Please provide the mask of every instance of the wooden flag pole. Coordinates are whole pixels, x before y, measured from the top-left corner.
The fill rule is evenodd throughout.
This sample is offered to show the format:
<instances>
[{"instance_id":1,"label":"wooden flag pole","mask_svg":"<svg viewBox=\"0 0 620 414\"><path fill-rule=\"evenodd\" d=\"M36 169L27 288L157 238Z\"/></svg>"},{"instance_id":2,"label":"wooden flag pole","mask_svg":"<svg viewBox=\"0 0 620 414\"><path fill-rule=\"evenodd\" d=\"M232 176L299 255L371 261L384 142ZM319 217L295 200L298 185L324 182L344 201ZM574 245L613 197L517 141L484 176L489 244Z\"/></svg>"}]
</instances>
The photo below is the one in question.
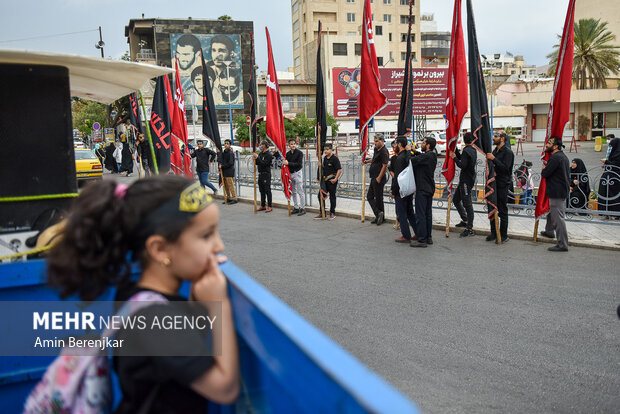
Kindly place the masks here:
<instances>
[{"instance_id":1,"label":"wooden flag pole","mask_svg":"<svg viewBox=\"0 0 620 414\"><path fill-rule=\"evenodd\" d=\"M319 184L319 200L321 215L322 219L325 220L325 206L323 196L321 193L321 180L323 180L322 173L322 164L321 141L321 128L320 124L318 125L317 144L318 149L317 154L318 158Z\"/></svg>"},{"instance_id":2,"label":"wooden flag pole","mask_svg":"<svg viewBox=\"0 0 620 414\"><path fill-rule=\"evenodd\" d=\"M257 199L256 172L256 161L257 160L253 159L253 177L254 197L254 212L256 215L257 211Z\"/></svg>"},{"instance_id":3,"label":"wooden flag pole","mask_svg":"<svg viewBox=\"0 0 620 414\"><path fill-rule=\"evenodd\" d=\"M153 143L149 123L145 118L145 130L146 130L149 143L150 150L152 158L153 170L156 175L160 174L159 173L155 152ZM145 115L146 111L143 96L141 91L138 91L140 98L142 108Z\"/></svg>"},{"instance_id":4,"label":"wooden flag pole","mask_svg":"<svg viewBox=\"0 0 620 414\"><path fill-rule=\"evenodd\" d=\"M452 195L450 192L450 194L448 197L448 202L446 220L446 224L445 237L449 237L450 229L450 218L452 199Z\"/></svg>"},{"instance_id":5,"label":"wooden flag pole","mask_svg":"<svg viewBox=\"0 0 620 414\"><path fill-rule=\"evenodd\" d=\"M535 223L533 238L533 242L537 243L537 238L539 223L540 218L536 218Z\"/></svg>"},{"instance_id":6,"label":"wooden flag pole","mask_svg":"<svg viewBox=\"0 0 620 414\"><path fill-rule=\"evenodd\" d=\"M365 221L365 207L366 201L365 197L366 189L366 165L363 161L362 168L362 203L361 218L361 222L364 223Z\"/></svg>"},{"instance_id":7,"label":"wooden flag pole","mask_svg":"<svg viewBox=\"0 0 620 414\"><path fill-rule=\"evenodd\" d=\"M496 230L497 244L500 245L502 244L502 240L501 237L499 224L498 211L496 211L494 216L495 228Z\"/></svg>"},{"instance_id":8,"label":"wooden flag pole","mask_svg":"<svg viewBox=\"0 0 620 414\"><path fill-rule=\"evenodd\" d=\"M225 182L225 178L223 175L222 171L221 164L218 163L218 165L220 176L222 181L222 185L224 189L224 194L225 204L228 204L228 196L227 187Z\"/></svg>"}]
</instances>

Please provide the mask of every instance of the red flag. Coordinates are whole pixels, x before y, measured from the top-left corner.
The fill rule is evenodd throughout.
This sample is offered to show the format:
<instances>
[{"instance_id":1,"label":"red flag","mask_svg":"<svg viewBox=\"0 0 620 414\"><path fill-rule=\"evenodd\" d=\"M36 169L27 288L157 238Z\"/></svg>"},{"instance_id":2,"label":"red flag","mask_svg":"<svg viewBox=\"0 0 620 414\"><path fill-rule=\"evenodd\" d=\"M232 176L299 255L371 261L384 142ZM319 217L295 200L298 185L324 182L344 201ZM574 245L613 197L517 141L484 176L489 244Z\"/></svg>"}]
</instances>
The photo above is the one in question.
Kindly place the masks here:
<instances>
[{"instance_id":1,"label":"red flag","mask_svg":"<svg viewBox=\"0 0 620 414\"><path fill-rule=\"evenodd\" d=\"M559 52L553 91L549 108L547 129L546 132L545 145L550 137L562 137L566 125L569 121L570 115L570 96L572 83L574 44L574 16L575 0L570 0L565 21ZM545 178L541 178L535 211L535 217L538 218L549 210L549 200L546 194L546 182ZM543 164L545 166L550 156L551 155L543 150L542 156Z\"/></svg>"},{"instance_id":2,"label":"red flag","mask_svg":"<svg viewBox=\"0 0 620 414\"><path fill-rule=\"evenodd\" d=\"M172 155L172 164L180 167L183 174L189 178L193 178L193 174L191 166L191 158L187 146L188 138L186 113L182 85L180 80L178 60L176 60L175 85L175 89L172 119L172 134L177 138L176 145L173 144L174 151ZM182 144L182 151L180 148L179 139Z\"/></svg>"},{"instance_id":3,"label":"red flag","mask_svg":"<svg viewBox=\"0 0 620 414\"><path fill-rule=\"evenodd\" d=\"M365 0L363 13L362 36L361 66L360 73L360 91L358 99L360 123L359 124L361 151L365 158L367 146L368 128L368 124L373 117L387 105L387 100L380 87L379 71L375 49L373 29L372 25L370 0Z\"/></svg>"},{"instance_id":4,"label":"red flag","mask_svg":"<svg viewBox=\"0 0 620 414\"><path fill-rule=\"evenodd\" d=\"M446 121L447 149L442 171L447 183L446 187L450 193L452 192L454 176L455 176L455 162L448 154L455 151L457 141L463 118L467 111L468 107L467 101L468 97L467 90L467 64L465 55L464 40L461 19L461 0L455 0L453 17L448 78L448 86L445 117Z\"/></svg>"},{"instance_id":5,"label":"red flag","mask_svg":"<svg viewBox=\"0 0 620 414\"><path fill-rule=\"evenodd\" d=\"M269 33L265 27L268 47L268 73L266 83L266 102L267 106L266 123L266 134L274 144L283 157L286 153L286 139L282 106L277 77L272 51ZM290 198L290 174L288 166L283 165L281 173L284 193L289 200Z\"/></svg>"}]
</instances>

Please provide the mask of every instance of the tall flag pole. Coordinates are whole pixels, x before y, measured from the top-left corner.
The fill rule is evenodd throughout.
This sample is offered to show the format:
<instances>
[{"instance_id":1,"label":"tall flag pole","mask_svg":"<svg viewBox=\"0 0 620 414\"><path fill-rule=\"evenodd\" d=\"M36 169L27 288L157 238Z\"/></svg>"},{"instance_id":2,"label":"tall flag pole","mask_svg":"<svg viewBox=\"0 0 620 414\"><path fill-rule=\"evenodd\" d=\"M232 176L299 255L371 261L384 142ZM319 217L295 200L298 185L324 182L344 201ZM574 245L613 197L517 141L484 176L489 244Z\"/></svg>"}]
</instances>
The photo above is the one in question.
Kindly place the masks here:
<instances>
[{"instance_id":1,"label":"tall flag pole","mask_svg":"<svg viewBox=\"0 0 620 414\"><path fill-rule=\"evenodd\" d=\"M319 173L319 177L322 177L322 156L326 141L327 128L326 115L326 103L324 89L324 83L321 59L322 27L321 23L319 20L318 27L317 65L316 86L316 131L317 153ZM325 218L325 209L323 199L320 203L321 214L322 218ZM320 183L324 183L322 179Z\"/></svg>"},{"instance_id":2,"label":"tall flag pole","mask_svg":"<svg viewBox=\"0 0 620 414\"><path fill-rule=\"evenodd\" d=\"M564 129L570 118L570 97L572 82L573 63L574 51L574 18L575 0L570 0L565 20L559 52L553 91L550 103L545 141L545 146L550 137L562 137ZM537 232L540 216L549 211L549 201L546 191L546 179L542 177L540 182L535 210L535 218L534 241L537 241ZM546 165L551 155L543 150L541 157L543 161L543 165Z\"/></svg>"},{"instance_id":3,"label":"tall flag pole","mask_svg":"<svg viewBox=\"0 0 620 414\"><path fill-rule=\"evenodd\" d=\"M485 201L487 205L489 220L494 220L499 244L501 242L497 212L497 198L494 166L492 162L486 158L486 154L492 153L492 136L489 122L488 107L488 103L478 47L473 11L471 0L467 0L468 40L468 53L470 96L470 108L471 130L474 136L474 140L473 144L477 150L483 154L486 160L485 177Z\"/></svg>"},{"instance_id":4,"label":"tall flag pole","mask_svg":"<svg viewBox=\"0 0 620 414\"><path fill-rule=\"evenodd\" d=\"M384 108L387 104L387 100L380 88L380 79L377 58L375 49L370 0L365 0L363 13L362 36L361 66L360 73L361 78L360 85L360 92L358 100L360 123L359 121L360 152L363 156L362 160L364 161L366 156L368 140L368 125L372 118Z\"/></svg>"},{"instance_id":5,"label":"tall flag pole","mask_svg":"<svg viewBox=\"0 0 620 414\"><path fill-rule=\"evenodd\" d=\"M168 108L168 103L166 95L166 84L167 75L163 75L157 78L155 90L153 98L153 104L151 112L150 127L153 138L155 149L155 162L157 163L159 174L166 174L170 170L171 164L171 129L170 112Z\"/></svg>"},{"instance_id":6,"label":"tall flag pole","mask_svg":"<svg viewBox=\"0 0 620 414\"><path fill-rule=\"evenodd\" d=\"M286 139L283 112L275 65L273 57L271 43L268 29L265 26L268 50L268 73L266 83L266 102L267 106L266 125L266 134L276 147L281 154L286 154ZM281 171L283 190L288 202L289 215L291 214L290 209L290 198L291 194L290 173L288 166L283 165Z\"/></svg>"},{"instance_id":7,"label":"tall flag pole","mask_svg":"<svg viewBox=\"0 0 620 414\"><path fill-rule=\"evenodd\" d=\"M176 167L175 171L178 175L183 174L189 178L193 178L193 174L191 166L191 157L189 154L187 146L188 138L187 123L182 85L180 80L178 59L175 59L176 72L175 73L175 85L173 105L172 116L172 125L173 145L172 164Z\"/></svg>"},{"instance_id":8,"label":"tall flag pole","mask_svg":"<svg viewBox=\"0 0 620 414\"><path fill-rule=\"evenodd\" d=\"M255 74L255 54L253 32L250 32L250 46L251 60L250 79L247 93L250 100L250 127L249 131L250 135L249 137L253 153L256 152L257 144L257 124L256 115L257 111L256 108L259 102L257 98L257 92ZM256 176L256 160L253 160L253 175L254 197L254 213L257 213L257 199Z\"/></svg>"},{"instance_id":9,"label":"tall flag pole","mask_svg":"<svg viewBox=\"0 0 620 414\"><path fill-rule=\"evenodd\" d=\"M446 180L446 189L448 192L448 205L446 223L446 237L449 237L450 215L450 211L453 193L453 185L455 174L455 160L448 155L455 150L462 122L467 110L467 64L465 55L464 40L461 18L461 0L455 0L454 7L452 28L450 50L450 55L448 75L448 86L445 115L446 123L447 145L446 155L442 169L442 173Z\"/></svg>"},{"instance_id":10,"label":"tall flag pole","mask_svg":"<svg viewBox=\"0 0 620 414\"><path fill-rule=\"evenodd\" d=\"M413 85L412 70L411 47L412 13L413 0L409 0L409 12L407 41L406 58L404 72L403 85L401 93L401 98L397 129L398 136L407 136L413 133L412 127L413 113ZM416 142L414 138L412 142Z\"/></svg>"}]
</instances>

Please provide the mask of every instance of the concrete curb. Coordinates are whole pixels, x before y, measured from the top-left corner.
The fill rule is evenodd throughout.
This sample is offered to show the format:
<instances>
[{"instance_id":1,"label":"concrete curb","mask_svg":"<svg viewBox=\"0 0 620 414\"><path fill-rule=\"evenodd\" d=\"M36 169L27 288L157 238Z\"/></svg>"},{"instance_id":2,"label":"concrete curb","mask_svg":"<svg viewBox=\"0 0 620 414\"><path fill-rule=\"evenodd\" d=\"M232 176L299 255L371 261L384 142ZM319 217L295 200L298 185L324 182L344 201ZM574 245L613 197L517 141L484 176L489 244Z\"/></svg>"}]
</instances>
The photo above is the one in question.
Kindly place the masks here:
<instances>
[{"instance_id":1,"label":"concrete curb","mask_svg":"<svg viewBox=\"0 0 620 414\"><path fill-rule=\"evenodd\" d=\"M576 247L593 248L614 251L620 251L620 242L613 244L593 243L589 243L581 241L569 241L569 247ZM532 234L518 233L509 234L510 239L534 242L532 239ZM361 215L348 212L337 212L337 217L342 217L360 220ZM489 230L474 228L476 235L485 236L491 235ZM539 236L536 242L551 244L555 244L554 240ZM273 202L271 207L275 208L288 209L288 205L280 202ZM445 225L437 224L433 224L433 229L441 231L441 235L445 235ZM254 200L245 198L238 197L239 203L243 203L253 205ZM315 207L305 207L307 212L319 214L321 209ZM451 226L450 233L459 234L461 229ZM393 218L386 218L384 222L393 224L397 221ZM224 200L224 195L213 195L214 198ZM366 215L365 220L372 221L374 216Z\"/></svg>"}]
</instances>

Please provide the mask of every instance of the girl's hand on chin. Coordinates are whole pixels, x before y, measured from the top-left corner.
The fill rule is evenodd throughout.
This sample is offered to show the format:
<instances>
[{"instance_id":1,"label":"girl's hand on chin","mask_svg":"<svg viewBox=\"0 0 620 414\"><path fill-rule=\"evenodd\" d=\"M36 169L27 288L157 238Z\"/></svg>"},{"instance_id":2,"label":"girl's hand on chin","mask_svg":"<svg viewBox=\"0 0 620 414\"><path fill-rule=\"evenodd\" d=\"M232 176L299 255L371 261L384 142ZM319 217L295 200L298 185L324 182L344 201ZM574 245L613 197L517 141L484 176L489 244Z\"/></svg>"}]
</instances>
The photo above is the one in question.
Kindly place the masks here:
<instances>
[{"instance_id":1,"label":"girl's hand on chin","mask_svg":"<svg viewBox=\"0 0 620 414\"><path fill-rule=\"evenodd\" d=\"M219 268L218 263L220 258L213 255L208 258L207 269L200 279L192 284L192 297L196 300L204 302L213 302L227 300L227 280Z\"/></svg>"}]
</instances>

